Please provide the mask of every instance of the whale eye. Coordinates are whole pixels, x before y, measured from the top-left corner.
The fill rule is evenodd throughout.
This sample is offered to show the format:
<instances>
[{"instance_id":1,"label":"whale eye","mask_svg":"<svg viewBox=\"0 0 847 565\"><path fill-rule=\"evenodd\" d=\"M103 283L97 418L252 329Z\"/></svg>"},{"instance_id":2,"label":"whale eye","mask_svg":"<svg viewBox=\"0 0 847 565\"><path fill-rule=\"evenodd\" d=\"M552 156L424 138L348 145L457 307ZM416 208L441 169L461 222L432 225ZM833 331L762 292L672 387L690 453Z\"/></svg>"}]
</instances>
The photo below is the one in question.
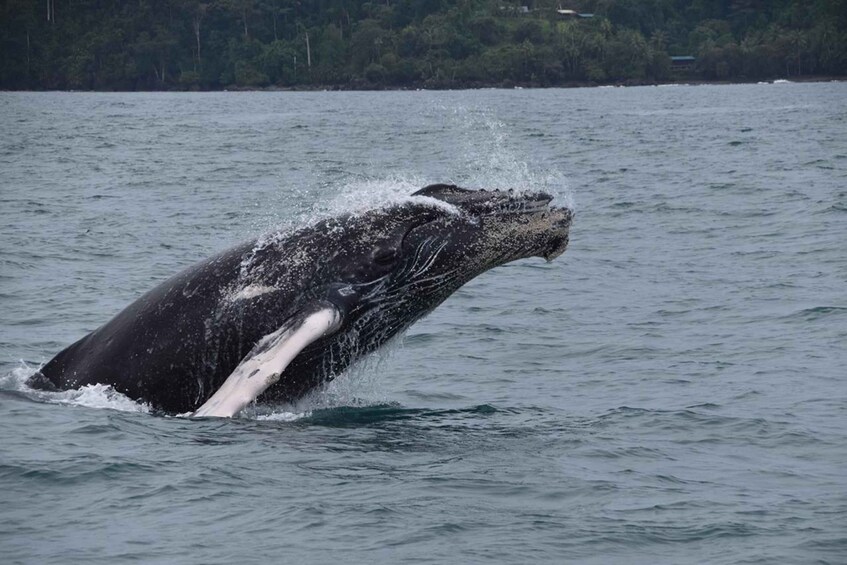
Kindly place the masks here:
<instances>
[{"instance_id":1,"label":"whale eye","mask_svg":"<svg viewBox=\"0 0 847 565\"><path fill-rule=\"evenodd\" d=\"M395 248L383 248L375 251L373 258L374 262L381 265L389 265L395 262L399 251Z\"/></svg>"}]
</instances>

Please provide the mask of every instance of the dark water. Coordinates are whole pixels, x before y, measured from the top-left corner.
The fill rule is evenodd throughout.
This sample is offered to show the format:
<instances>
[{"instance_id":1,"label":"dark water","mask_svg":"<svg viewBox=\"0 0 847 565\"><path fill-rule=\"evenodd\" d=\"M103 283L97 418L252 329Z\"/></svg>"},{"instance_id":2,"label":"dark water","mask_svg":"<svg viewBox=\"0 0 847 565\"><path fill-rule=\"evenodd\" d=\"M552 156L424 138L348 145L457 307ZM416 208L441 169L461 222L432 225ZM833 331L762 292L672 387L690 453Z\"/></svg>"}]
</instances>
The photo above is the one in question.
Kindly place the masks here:
<instances>
[{"instance_id":1,"label":"dark water","mask_svg":"<svg viewBox=\"0 0 847 565\"><path fill-rule=\"evenodd\" d=\"M7 563L330 563L417 562L438 563L845 563L847 553L847 83L657 88L388 93L0 94L0 561ZM245 419L195 421L151 415L144 407L100 387L48 395L27 390L22 383L32 370L177 269L262 231L341 210L365 207L439 180L473 187L541 187L577 202L569 252L551 264L527 260L491 271L467 286L383 354L297 406L253 408Z\"/></svg>"}]
</instances>

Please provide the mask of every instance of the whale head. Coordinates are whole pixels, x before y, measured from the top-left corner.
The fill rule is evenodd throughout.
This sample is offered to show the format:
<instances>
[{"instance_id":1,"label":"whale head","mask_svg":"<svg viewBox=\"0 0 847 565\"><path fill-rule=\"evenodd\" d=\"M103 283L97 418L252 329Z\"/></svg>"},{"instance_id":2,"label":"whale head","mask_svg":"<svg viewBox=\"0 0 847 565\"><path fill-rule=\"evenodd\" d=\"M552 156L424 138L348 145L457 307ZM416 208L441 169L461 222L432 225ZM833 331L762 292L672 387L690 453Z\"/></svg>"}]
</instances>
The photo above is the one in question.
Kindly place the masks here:
<instances>
[{"instance_id":1,"label":"whale head","mask_svg":"<svg viewBox=\"0 0 847 565\"><path fill-rule=\"evenodd\" d=\"M352 362L375 350L437 307L464 284L494 267L523 258L540 257L549 261L563 253L567 246L573 213L569 208L552 206L552 196L542 192L468 190L453 185L439 184L425 187L400 203L324 220L282 240L274 257L285 256L286 272L308 291L301 294L300 299L328 304L339 319L338 329L307 347L291 363L281 378L286 384L269 391L269 399L292 400L342 373Z\"/></svg>"},{"instance_id":2,"label":"whale head","mask_svg":"<svg viewBox=\"0 0 847 565\"><path fill-rule=\"evenodd\" d=\"M551 206L553 196L543 192L532 192L470 190L453 185L437 184L428 186L416 192L413 196L428 197L452 205L460 212L459 218L446 218L441 222L434 222L429 228L419 229L416 239L448 234L452 231L462 233L452 236L457 252L464 252L469 263L484 270L518 259L535 256L543 257L549 261L563 253L567 247L573 214L571 208Z\"/></svg>"},{"instance_id":3,"label":"whale head","mask_svg":"<svg viewBox=\"0 0 847 565\"><path fill-rule=\"evenodd\" d=\"M543 192L469 190L452 185L439 184L426 187L414 193L408 201L335 220L339 237L331 246L336 249L335 254L324 259L320 278L328 283L323 297L336 304L344 319L342 331L305 354L299 362L324 363L329 358L335 366L322 371L325 375L336 373L359 355L372 351L431 311L467 282L494 267L523 258L540 257L549 261L563 253L567 246L573 213L569 208L552 206L553 197ZM322 232L334 231L325 226Z\"/></svg>"}]
</instances>

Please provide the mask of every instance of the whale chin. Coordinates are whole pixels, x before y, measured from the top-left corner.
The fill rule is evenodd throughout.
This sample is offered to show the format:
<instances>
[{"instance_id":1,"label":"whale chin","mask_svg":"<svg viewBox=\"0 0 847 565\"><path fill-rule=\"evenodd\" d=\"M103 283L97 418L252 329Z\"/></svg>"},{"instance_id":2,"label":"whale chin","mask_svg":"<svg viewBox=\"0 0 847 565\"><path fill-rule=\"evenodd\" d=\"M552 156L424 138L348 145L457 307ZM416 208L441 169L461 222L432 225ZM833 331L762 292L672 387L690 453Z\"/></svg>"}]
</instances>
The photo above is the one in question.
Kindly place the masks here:
<instances>
[{"instance_id":1,"label":"whale chin","mask_svg":"<svg viewBox=\"0 0 847 565\"><path fill-rule=\"evenodd\" d=\"M540 255L544 259L549 262L563 254L568 247L570 226L573 218L573 213L570 209L553 207L549 213L551 217L550 223L549 238Z\"/></svg>"},{"instance_id":2,"label":"whale chin","mask_svg":"<svg viewBox=\"0 0 847 565\"><path fill-rule=\"evenodd\" d=\"M564 253L567 248L569 241L569 237L566 235L562 235L557 237L551 241L550 247L540 255L548 262L550 262Z\"/></svg>"}]
</instances>

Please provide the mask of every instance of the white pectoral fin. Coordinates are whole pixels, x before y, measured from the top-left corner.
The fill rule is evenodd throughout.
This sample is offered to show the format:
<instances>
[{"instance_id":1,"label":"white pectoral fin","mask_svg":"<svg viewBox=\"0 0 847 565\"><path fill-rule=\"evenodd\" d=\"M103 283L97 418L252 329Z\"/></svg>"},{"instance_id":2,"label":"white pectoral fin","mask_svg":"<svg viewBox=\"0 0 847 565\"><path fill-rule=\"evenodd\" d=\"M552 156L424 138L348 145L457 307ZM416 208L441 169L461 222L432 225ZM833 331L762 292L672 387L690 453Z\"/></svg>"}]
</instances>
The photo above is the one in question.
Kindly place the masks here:
<instances>
[{"instance_id":1,"label":"white pectoral fin","mask_svg":"<svg viewBox=\"0 0 847 565\"><path fill-rule=\"evenodd\" d=\"M298 315L276 331L263 337L235 369L221 386L192 416L197 417L232 417L248 405L270 386L278 381L282 372L301 351L318 339L337 330L342 323L342 315L336 307L326 304L304 315Z\"/></svg>"}]
</instances>

